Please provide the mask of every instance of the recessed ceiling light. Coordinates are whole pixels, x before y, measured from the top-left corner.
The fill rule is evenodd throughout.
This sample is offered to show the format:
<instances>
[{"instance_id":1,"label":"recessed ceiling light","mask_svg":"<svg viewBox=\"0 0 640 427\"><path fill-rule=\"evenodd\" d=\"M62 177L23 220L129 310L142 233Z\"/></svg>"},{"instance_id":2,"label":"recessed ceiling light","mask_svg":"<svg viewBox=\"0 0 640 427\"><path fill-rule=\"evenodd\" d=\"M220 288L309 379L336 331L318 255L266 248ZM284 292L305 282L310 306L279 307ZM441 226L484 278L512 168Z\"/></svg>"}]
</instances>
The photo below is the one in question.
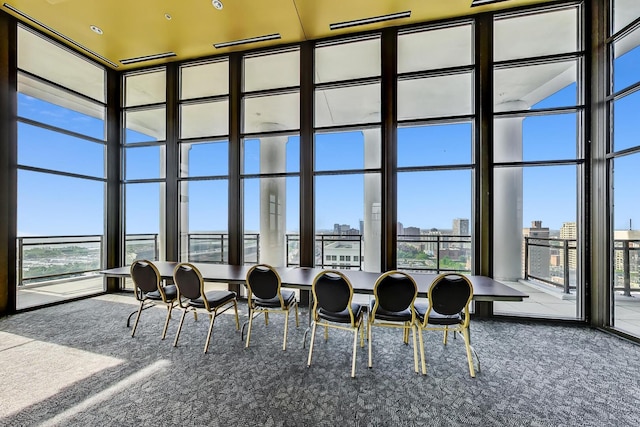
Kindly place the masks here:
<instances>
[{"instance_id":1,"label":"recessed ceiling light","mask_svg":"<svg viewBox=\"0 0 640 427\"><path fill-rule=\"evenodd\" d=\"M219 0L212 0L212 5L218 10L222 10L223 8L223 3Z\"/></svg>"},{"instance_id":2,"label":"recessed ceiling light","mask_svg":"<svg viewBox=\"0 0 640 427\"><path fill-rule=\"evenodd\" d=\"M165 13L164 17L168 20L171 20L172 18L172 17L169 13Z\"/></svg>"},{"instance_id":3,"label":"recessed ceiling light","mask_svg":"<svg viewBox=\"0 0 640 427\"><path fill-rule=\"evenodd\" d=\"M94 25L91 25L90 28L92 31L99 35L101 35L103 34L103 30L100 28Z\"/></svg>"}]
</instances>

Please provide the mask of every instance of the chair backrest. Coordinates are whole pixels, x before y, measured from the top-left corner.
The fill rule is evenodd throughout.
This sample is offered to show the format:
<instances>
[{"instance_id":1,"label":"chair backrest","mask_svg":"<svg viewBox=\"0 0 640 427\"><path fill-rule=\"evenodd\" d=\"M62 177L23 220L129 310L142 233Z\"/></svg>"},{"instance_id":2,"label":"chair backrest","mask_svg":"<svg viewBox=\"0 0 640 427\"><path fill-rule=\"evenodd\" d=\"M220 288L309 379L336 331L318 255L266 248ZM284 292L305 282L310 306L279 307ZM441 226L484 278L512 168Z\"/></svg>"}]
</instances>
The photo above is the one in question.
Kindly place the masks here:
<instances>
[{"instance_id":1,"label":"chair backrest","mask_svg":"<svg viewBox=\"0 0 640 427\"><path fill-rule=\"evenodd\" d=\"M351 312L351 302L353 295L353 289L351 283L341 272L334 270L326 270L319 273L314 279L312 286L312 291L314 299L314 311L319 308L329 312L341 312L347 309ZM351 313L352 319L353 322L353 313Z\"/></svg>"},{"instance_id":2,"label":"chair backrest","mask_svg":"<svg viewBox=\"0 0 640 427\"><path fill-rule=\"evenodd\" d=\"M200 298L203 294L203 279L199 270L193 265L189 263L180 263L175 268L173 274L174 282L177 288L179 297L183 297L191 300ZM205 298L205 306L207 302Z\"/></svg>"},{"instance_id":3,"label":"chair backrest","mask_svg":"<svg viewBox=\"0 0 640 427\"><path fill-rule=\"evenodd\" d=\"M461 313L463 310L468 311L468 307L473 295L473 287L468 278L459 274L445 273L436 277L430 288L428 297L431 309L442 315L453 315Z\"/></svg>"},{"instance_id":4,"label":"chair backrest","mask_svg":"<svg viewBox=\"0 0 640 427\"><path fill-rule=\"evenodd\" d=\"M144 294L149 292L158 291L160 292L164 300L164 291L160 284L161 280L161 276L156 266L151 261L145 260L135 260L130 267L130 274L133 281L136 298L144 298L140 293Z\"/></svg>"},{"instance_id":5,"label":"chair backrest","mask_svg":"<svg viewBox=\"0 0 640 427\"><path fill-rule=\"evenodd\" d=\"M376 281L374 288L374 295L376 302L375 310L378 307L391 312L399 312L410 308L413 304L417 296L417 286L413 278L406 273L395 270L383 273Z\"/></svg>"},{"instance_id":6,"label":"chair backrest","mask_svg":"<svg viewBox=\"0 0 640 427\"><path fill-rule=\"evenodd\" d=\"M246 283L249 291L259 299L271 299L277 296L282 300L280 292L281 280L277 272L271 266L264 264L259 264L254 266L247 272Z\"/></svg>"}]
</instances>

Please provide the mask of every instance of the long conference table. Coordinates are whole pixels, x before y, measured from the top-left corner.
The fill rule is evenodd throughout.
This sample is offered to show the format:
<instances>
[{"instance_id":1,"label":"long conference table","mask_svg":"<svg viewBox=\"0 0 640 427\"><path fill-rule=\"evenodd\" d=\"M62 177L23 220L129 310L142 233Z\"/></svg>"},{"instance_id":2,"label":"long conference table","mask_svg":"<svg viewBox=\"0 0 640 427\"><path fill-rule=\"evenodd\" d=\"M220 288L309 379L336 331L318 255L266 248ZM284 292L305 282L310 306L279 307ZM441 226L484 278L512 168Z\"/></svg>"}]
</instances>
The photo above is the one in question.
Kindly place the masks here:
<instances>
[{"instance_id":1,"label":"long conference table","mask_svg":"<svg viewBox=\"0 0 640 427\"><path fill-rule=\"evenodd\" d=\"M524 293L486 276L466 275L472 281L474 292L473 299L475 303L474 314L479 317L490 317L493 313L493 302L498 301L521 301L529 296ZM244 265L240 266L223 264L193 263L200 271L205 281L240 285L245 283L247 271L252 267ZM299 289L305 291L309 291L316 275L325 269L302 267L278 267L276 269L281 278L282 287ZM351 282L355 293L364 294L373 294L373 287L380 273L367 272L358 270L340 270ZM417 284L419 297L427 297L429 289L437 274L408 272L413 277ZM172 279L177 262L153 261L163 279ZM126 266L99 271L107 277L117 277L121 278L130 277L130 267Z\"/></svg>"}]
</instances>

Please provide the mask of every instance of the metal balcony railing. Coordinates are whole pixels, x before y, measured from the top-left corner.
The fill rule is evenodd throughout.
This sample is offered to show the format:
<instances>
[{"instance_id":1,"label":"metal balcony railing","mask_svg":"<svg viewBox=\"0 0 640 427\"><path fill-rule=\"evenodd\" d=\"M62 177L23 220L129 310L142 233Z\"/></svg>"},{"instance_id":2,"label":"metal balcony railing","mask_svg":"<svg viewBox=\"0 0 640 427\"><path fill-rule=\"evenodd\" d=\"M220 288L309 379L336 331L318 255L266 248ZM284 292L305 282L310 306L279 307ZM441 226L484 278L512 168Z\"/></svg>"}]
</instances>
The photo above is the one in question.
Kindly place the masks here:
<instances>
[{"instance_id":1,"label":"metal balcony railing","mask_svg":"<svg viewBox=\"0 0 640 427\"><path fill-rule=\"evenodd\" d=\"M439 234L421 235L399 235L397 247L397 269L440 273L447 272L471 272L471 235L445 235Z\"/></svg>"},{"instance_id":2,"label":"metal balcony railing","mask_svg":"<svg viewBox=\"0 0 640 427\"><path fill-rule=\"evenodd\" d=\"M229 250L229 237L227 233L189 233L187 236L187 248L186 259L191 262L227 263ZM260 262L260 235L256 233L244 234L244 262L248 264L256 264Z\"/></svg>"}]
</instances>

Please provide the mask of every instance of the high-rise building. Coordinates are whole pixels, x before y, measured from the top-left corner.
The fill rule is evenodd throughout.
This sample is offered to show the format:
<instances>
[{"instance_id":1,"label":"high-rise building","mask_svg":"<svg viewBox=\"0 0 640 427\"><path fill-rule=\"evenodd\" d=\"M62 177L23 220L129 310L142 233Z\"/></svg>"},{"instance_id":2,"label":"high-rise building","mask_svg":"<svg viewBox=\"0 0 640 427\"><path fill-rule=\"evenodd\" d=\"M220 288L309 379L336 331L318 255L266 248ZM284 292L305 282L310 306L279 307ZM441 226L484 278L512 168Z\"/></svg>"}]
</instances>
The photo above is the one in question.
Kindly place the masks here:
<instances>
[{"instance_id":1,"label":"high-rise building","mask_svg":"<svg viewBox=\"0 0 640 427\"><path fill-rule=\"evenodd\" d=\"M469 223L469 219L454 218L453 221L452 234L456 236L467 236L470 234Z\"/></svg>"},{"instance_id":2,"label":"high-rise building","mask_svg":"<svg viewBox=\"0 0 640 427\"><path fill-rule=\"evenodd\" d=\"M577 229L576 222L564 222L560 230L560 239L567 240L573 240L574 242L570 243L569 246L571 248L575 248L575 241L577 238ZM569 249L567 254L568 260L568 267L575 270L577 267L577 249ZM564 265L564 257L560 257L561 265Z\"/></svg>"},{"instance_id":3,"label":"high-rise building","mask_svg":"<svg viewBox=\"0 0 640 427\"><path fill-rule=\"evenodd\" d=\"M418 236L422 233L421 232L420 228L416 227L407 227L405 228L404 229L404 235L411 236Z\"/></svg>"},{"instance_id":4,"label":"high-rise building","mask_svg":"<svg viewBox=\"0 0 640 427\"><path fill-rule=\"evenodd\" d=\"M528 251L528 261L529 259L528 270L529 274L536 277L547 279L550 277L550 247L534 246L530 245ZM542 221L538 220L533 222L532 220L531 227L523 229L523 237L530 237L530 243L532 238L549 239L549 227L542 227ZM523 257L524 259L525 250L523 249ZM526 260L523 260L522 266ZM523 239L523 246L524 244L525 239Z\"/></svg>"},{"instance_id":5,"label":"high-rise building","mask_svg":"<svg viewBox=\"0 0 640 427\"><path fill-rule=\"evenodd\" d=\"M403 223L399 222L397 224L397 235L404 235L405 233L405 232L404 228Z\"/></svg>"}]
</instances>

